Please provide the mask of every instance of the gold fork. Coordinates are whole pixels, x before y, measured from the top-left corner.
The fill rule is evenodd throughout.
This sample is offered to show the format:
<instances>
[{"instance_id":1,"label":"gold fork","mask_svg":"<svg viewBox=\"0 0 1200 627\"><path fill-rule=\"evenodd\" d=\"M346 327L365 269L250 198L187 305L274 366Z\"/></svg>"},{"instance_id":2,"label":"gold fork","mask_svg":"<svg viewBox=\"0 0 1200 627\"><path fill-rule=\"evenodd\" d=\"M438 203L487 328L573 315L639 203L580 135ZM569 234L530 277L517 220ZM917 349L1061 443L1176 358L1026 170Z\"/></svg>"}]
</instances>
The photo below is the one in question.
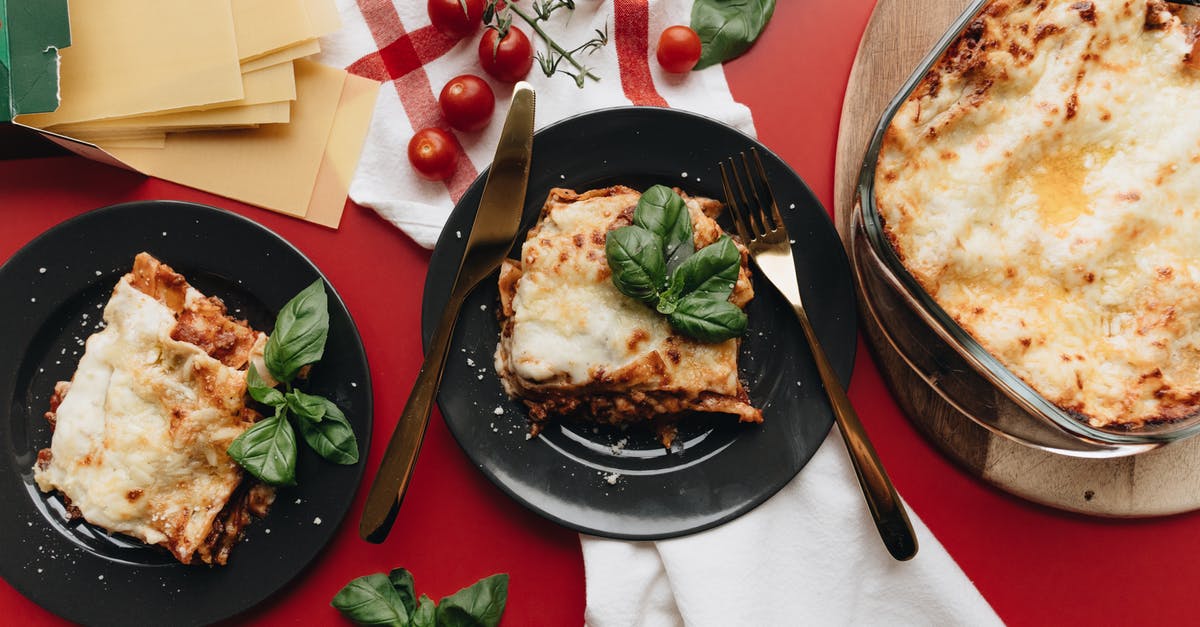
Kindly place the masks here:
<instances>
[{"instance_id":1,"label":"gold fork","mask_svg":"<svg viewBox=\"0 0 1200 627\"><path fill-rule=\"evenodd\" d=\"M745 184L733 157L720 164L725 197L732 212L736 229L760 270L791 304L806 338L876 526L889 552L895 559L903 561L915 556L918 546L909 518L862 425L815 334L802 302L789 237L757 151L751 148L754 169L744 152L740 153Z\"/></svg>"}]
</instances>

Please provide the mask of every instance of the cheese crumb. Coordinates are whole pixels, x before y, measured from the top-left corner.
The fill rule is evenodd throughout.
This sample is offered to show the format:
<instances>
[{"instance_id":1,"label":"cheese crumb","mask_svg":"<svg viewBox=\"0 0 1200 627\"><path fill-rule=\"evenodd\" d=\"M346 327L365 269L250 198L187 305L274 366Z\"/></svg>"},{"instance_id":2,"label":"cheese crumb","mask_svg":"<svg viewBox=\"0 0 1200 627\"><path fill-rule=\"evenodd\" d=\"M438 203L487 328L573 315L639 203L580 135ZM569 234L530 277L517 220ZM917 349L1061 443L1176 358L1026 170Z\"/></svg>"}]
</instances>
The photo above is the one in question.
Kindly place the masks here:
<instances>
[{"instance_id":1,"label":"cheese crumb","mask_svg":"<svg viewBox=\"0 0 1200 627\"><path fill-rule=\"evenodd\" d=\"M502 407L498 406L494 408L493 413L498 416L503 415L504 411Z\"/></svg>"},{"instance_id":2,"label":"cheese crumb","mask_svg":"<svg viewBox=\"0 0 1200 627\"><path fill-rule=\"evenodd\" d=\"M608 474L604 476L604 480L610 485L615 485L622 475L618 473L614 472Z\"/></svg>"},{"instance_id":3,"label":"cheese crumb","mask_svg":"<svg viewBox=\"0 0 1200 627\"><path fill-rule=\"evenodd\" d=\"M320 517L315 517L313 521L314 526L315 525L319 525L323 523Z\"/></svg>"},{"instance_id":4,"label":"cheese crumb","mask_svg":"<svg viewBox=\"0 0 1200 627\"><path fill-rule=\"evenodd\" d=\"M471 358L468 357L466 360L467 365L471 367L475 367L475 361Z\"/></svg>"},{"instance_id":5,"label":"cheese crumb","mask_svg":"<svg viewBox=\"0 0 1200 627\"><path fill-rule=\"evenodd\" d=\"M47 269L44 267L40 267L39 269L39 273L43 274L47 272Z\"/></svg>"}]
</instances>

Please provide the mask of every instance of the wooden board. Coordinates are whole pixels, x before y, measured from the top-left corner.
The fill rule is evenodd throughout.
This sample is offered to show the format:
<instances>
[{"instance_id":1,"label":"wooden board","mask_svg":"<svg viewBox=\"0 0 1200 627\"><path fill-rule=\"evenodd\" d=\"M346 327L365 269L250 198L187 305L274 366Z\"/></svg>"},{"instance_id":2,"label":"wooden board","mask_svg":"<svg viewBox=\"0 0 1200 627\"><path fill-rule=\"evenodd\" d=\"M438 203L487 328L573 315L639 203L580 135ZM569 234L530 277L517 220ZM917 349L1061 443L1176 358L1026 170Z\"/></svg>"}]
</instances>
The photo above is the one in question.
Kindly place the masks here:
<instances>
[{"instance_id":1,"label":"wooden board","mask_svg":"<svg viewBox=\"0 0 1200 627\"><path fill-rule=\"evenodd\" d=\"M993 434L951 407L909 368L883 337L879 326L863 308L863 327L878 365L901 408L927 437L969 472L1002 489L1032 501L1067 510L1096 515L1130 517L1163 515L1200 509L1200 437L1134 456L1114 459L1090 459L1069 457L1034 449ZM968 0L879 0L864 33L847 86L840 124L835 173L835 209L837 227L849 247L850 222L857 180L866 146L884 108L916 66L968 4ZM869 297L859 284L859 298Z\"/></svg>"}]
</instances>

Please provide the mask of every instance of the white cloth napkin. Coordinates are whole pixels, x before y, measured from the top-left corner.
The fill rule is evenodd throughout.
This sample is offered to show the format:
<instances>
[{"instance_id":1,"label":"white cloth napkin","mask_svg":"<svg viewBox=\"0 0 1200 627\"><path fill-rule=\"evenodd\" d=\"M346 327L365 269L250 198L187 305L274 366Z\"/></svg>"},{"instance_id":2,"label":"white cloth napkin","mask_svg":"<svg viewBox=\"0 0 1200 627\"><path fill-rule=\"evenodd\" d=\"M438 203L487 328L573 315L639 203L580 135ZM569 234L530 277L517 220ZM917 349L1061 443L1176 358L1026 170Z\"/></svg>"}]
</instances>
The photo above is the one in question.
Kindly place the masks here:
<instances>
[{"instance_id":1,"label":"white cloth napkin","mask_svg":"<svg viewBox=\"0 0 1200 627\"><path fill-rule=\"evenodd\" d=\"M626 542L581 536L587 583L587 623L596 627L680 625L759 626L806 624L995 624L999 619L927 528L913 515L922 549L914 562L894 563L879 541L836 429L800 475L767 503L727 525L689 537L659 542ZM322 60L385 80L359 168L349 192L355 202L373 209L425 247L432 247L454 203L478 172L490 163L512 88L489 78L477 64L477 36L449 45L430 30L424 0L338 0L345 27L322 41ZM664 72L653 57L658 33L668 26L688 22L692 0L614 0L610 2L578 2L575 12L560 11L546 28L564 43L582 44L597 29L609 31L610 45L584 59L602 79L580 90L567 76L543 77L536 64L527 79L537 90L538 128L574 114L603 107L656 103L708 115L753 135L749 109L733 100L721 66L680 76ZM450 182L428 182L416 176L407 161L406 146L414 131L429 126L443 126L435 99L444 83L464 72L481 76L490 82L499 99L492 123L480 133L455 133L468 159ZM386 60L376 52L387 48Z\"/></svg>"},{"instance_id":2,"label":"white cloth napkin","mask_svg":"<svg viewBox=\"0 0 1200 627\"><path fill-rule=\"evenodd\" d=\"M491 79L478 64L478 35L463 39L439 57L420 60L424 65L383 86L350 195L357 204L372 208L424 247L432 248L455 202L477 174L491 162L511 96L511 86ZM636 80L648 68L653 90L667 105L706 115L753 134L753 124L748 108L733 100L720 65L681 76L664 72L653 57L658 34L669 25L689 22L691 0L649 0L617 0L602 2L590 0L576 3L575 11L557 11L546 28L562 44L576 46L588 40L596 29L609 31L610 43L596 53L579 57L601 78L580 90L568 76L544 77L536 61L526 80L536 89L536 124L538 128L578 113L601 108L643 103L648 86ZM480 132L454 132L465 151L469 167L446 183L426 181L415 174L407 159L406 147L414 132L429 125L451 130L441 120L436 101L441 89L452 77L470 73L486 79L497 95L497 106L490 125ZM411 45L419 58L421 50L437 49L429 40L438 38L427 29L430 23L424 0L338 0L344 24L340 32L322 40L322 61L344 67L370 67L361 60L386 47L401 48ZM648 52L643 65L626 58L624 81L619 50L636 50L640 45ZM628 34L629 27L636 24L638 7L646 7L647 31ZM513 23L531 37L536 51L544 47L518 17Z\"/></svg>"},{"instance_id":3,"label":"white cloth napkin","mask_svg":"<svg viewBox=\"0 0 1200 627\"><path fill-rule=\"evenodd\" d=\"M586 623L592 627L731 626L838 625L998 625L1002 622L925 525L910 511L920 547L917 557L907 563L894 561L881 543L856 480L840 435L835 428L800 474L771 499L751 512L718 528L681 538L656 542L629 542L581 536L587 582Z\"/></svg>"}]
</instances>

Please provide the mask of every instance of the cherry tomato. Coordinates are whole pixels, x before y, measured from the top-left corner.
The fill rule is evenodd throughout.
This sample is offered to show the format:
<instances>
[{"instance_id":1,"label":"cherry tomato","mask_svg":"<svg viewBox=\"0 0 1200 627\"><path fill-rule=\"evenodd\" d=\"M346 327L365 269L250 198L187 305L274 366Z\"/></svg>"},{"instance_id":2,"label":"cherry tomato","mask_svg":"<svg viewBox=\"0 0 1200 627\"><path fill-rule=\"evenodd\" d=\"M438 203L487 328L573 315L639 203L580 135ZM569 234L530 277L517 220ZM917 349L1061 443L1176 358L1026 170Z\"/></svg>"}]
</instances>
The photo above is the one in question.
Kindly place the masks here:
<instances>
[{"instance_id":1,"label":"cherry tomato","mask_svg":"<svg viewBox=\"0 0 1200 627\"><path fill-rule=\"evenodd\" d=\"M446 120L453 128L465 131L475 131L484 128L490 120L495 106L495 98L492 90L486 81L474 75L462 75L452 79L443 88L439 97L439 104Z\"/></svg>"},{"instance_id":2,"label":"cherry tomato","mask_svg":"<svg viewBox=\"0 0 1200 627\"><path fill-rule=\"evenodd\" d=\"M449 179L455 171L459 157L459 151L454 140L447 132L434 127L419 130L410 141L408 147L408 156L411 163L418 174L427 179L437 181Z\"/></svg>"},{"instance_id":3,"label":"cherry tomato","mask_svg":"<svg viewBox=\"0 0 1200 627\"><path fill-rule=\"evenodd\" d=\"M533 57L532 45L526 35L515 26L511 26L507 34L496 48L497 31L489 28L481 38L479 49L479 59L484 70L497 79L506 82L517 82L527 75L532 65Z\"/></svg>"},{"instance_id":4,"label":"cherry tomato","mask_svg":"<svg viewBox=\"0 0 1200 627\"><path fill-rule=\"evenodd\" d=\"M662 33L659 40L657 50L657 59L659 63L666 71L674 73L684 73L690 71L697 63L701 55L701 42L697 33L687 26L677 25L666 28Z\"/></svg>"},{"instance_id":5,"label":"cherry tomato","mask_svg":"<svg viewBox=\"0 0 1200 627\"><path fill-rule=\"evenodd\" d=\"M428 0L427 9L433 24L436 29L449 37L462 38L473 33L482 23L482 17L486 0Z\"/></svg>"}]
</instances>

